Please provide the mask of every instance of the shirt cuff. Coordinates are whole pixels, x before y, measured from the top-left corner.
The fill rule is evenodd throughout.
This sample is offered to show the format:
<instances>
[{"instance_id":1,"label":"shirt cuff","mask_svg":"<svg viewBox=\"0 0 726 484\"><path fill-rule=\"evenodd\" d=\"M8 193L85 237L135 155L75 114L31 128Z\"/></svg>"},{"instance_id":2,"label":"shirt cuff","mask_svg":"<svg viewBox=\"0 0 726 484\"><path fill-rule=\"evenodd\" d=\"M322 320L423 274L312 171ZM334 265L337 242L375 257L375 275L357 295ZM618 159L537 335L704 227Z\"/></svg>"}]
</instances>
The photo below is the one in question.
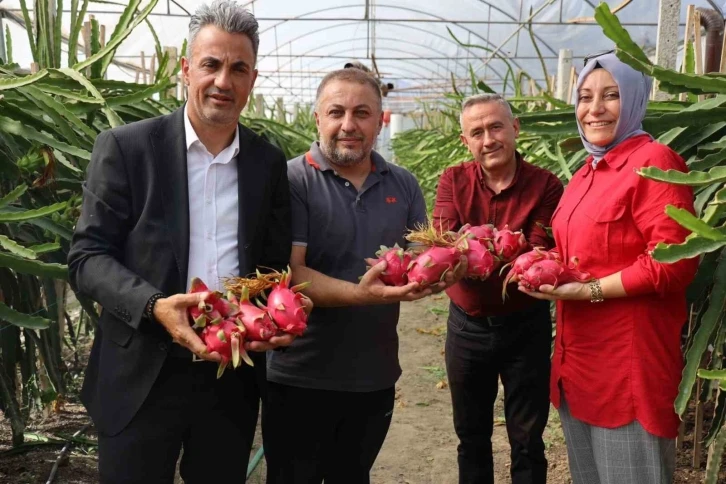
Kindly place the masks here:
<instances>
[{"instance_id":1,"label":"shirt cuff","mask_svg":"<svg viewBox=\"0 0 726 484\"><path fill-rule=\"evenodd\" d=\"M292 244L294 246L307 247L308 245L308 243L303 241L293 241Z\"/></svg>"},{"instance_id":2,"label":"shirt cuff","mask_svg":"<svg viewBox=\"0 0 726 484\"><path fill-rule=\"evenodd\" d=\"M642 268L636 264L626 268L621 271L621 281L627 296L634 296L651 293L655 291L654 285Z\"/></svg>"}]
</instances>

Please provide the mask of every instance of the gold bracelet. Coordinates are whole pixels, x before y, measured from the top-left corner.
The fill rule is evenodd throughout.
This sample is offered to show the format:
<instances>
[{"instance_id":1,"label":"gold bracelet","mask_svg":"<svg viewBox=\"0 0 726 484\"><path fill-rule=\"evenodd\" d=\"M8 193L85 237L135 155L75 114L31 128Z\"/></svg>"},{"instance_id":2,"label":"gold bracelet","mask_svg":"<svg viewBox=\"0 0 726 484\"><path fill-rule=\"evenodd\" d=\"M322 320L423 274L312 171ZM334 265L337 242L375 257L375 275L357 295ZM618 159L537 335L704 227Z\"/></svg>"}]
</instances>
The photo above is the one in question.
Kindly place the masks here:
<instances>
[{"instance_id":1,"label":"gold bracelet","mask_svg":"<svg viewBox=\"0 0 726 484\"><path fill-rule=\"evenodd\" d=\"M595 279L590 281L589 285L590 291L590 302L593 303L603 302L604 299L599 279Z\"/></svg>"}]
</instances>

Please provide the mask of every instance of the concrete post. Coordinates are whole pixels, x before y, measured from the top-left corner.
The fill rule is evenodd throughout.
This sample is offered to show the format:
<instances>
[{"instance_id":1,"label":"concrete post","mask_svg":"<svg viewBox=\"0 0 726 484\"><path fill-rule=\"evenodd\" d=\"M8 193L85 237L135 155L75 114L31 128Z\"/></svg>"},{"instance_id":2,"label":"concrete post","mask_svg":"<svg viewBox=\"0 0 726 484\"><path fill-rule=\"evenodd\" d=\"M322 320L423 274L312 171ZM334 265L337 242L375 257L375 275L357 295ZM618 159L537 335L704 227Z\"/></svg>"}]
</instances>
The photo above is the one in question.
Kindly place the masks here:
<instances>
[{"instance_id":1,"label":"concrete post","mask_svg":"<svg viewBox=\"0 0 726 484\"><path fill-rule=\"evenodd\" d=\"M655 63L660 66L670 69L675 69L678 49L680 10L681 0L659 0L656 54ZM663 100L671 98L668 94L658 90L656 81L654 88L653 100Z\"/></svg>"},{"instance_id":2,"label":"concrete post","mask_svg":"<svg viewBox=\"0 0 726 484\"><path fill-rule=\"evenodd\" d=\"M570 73L572 65L572 49L560 49L559 52L558 67L556 81L556 98L563 101L569 102L569 99L566 99L570 77Z\"/></svg>"},{"instance_id":3,"label":"concrete post","mask_svg":"<svg viewBox=\"0 0 726 484\"><path fill-rule=\"evenodd\" d=\"M390 120L390 138L392 139L399 133L403 131L403 114L393 113L392 112Z\"/></svg>"}]
</instances>

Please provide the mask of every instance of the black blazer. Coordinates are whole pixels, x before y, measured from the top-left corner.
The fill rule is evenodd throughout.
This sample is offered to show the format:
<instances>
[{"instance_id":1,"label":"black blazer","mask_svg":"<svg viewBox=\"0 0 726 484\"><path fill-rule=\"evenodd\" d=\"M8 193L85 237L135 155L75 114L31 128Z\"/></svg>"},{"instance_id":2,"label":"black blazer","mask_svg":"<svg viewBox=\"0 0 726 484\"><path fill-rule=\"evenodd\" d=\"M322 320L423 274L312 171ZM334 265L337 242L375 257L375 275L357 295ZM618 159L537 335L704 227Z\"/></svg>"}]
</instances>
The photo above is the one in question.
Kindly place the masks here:
<instances>
[{"instance_id":1,"label":"black blazer","mask_svg":"<svg viewBox=\"0 0 726 484\"><path fill-rule=\"evenodd\" d=\"M161 325L143 318L143 311L150 297L159 292L169 295L186 292L187 270L189 251L189 210L184 112L181 107L172 114L134 123L103 132L96 139L84 186L82 212L73 238L68 261L72 287L98 302L103 308L92 349L81 396L98 429L107 435L117 434L128 424L146 397L172 347L171 339ZM240 273L245 275L262 266L280 269L288 264L291 247L290 210L286 160L282 152L240 124L239 153L237 157L239 214L238 246ZM255 370L243 365L235 373L250 391L259 392L258 382L264 381L264 354L256 354Z\"/></svg>"}]
</instances>

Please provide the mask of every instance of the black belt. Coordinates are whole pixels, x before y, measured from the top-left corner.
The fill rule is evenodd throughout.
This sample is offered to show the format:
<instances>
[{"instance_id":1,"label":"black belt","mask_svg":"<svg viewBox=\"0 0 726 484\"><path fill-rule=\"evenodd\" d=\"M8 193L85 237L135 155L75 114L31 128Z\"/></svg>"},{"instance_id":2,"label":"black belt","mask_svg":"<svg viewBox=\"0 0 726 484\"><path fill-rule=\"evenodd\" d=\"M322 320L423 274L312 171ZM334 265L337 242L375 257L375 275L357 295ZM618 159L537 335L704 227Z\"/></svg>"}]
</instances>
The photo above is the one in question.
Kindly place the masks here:
<instances>
[{"instance_id":1,"label":"black belt","mask_svg":"<svg viewBox=\"0 0 726 484\"><path fill-rule=\"evenodd\" d=\"M498 327L506 325L510 325L517 322L529 319L530 316L544 309L545 305L549 308L548 302L536 303L522 311L496 316L474 316L467 314L461 307L450 301L450 311L470 322L484 326L493 327Z\"/></svg>"}]
</instances>

